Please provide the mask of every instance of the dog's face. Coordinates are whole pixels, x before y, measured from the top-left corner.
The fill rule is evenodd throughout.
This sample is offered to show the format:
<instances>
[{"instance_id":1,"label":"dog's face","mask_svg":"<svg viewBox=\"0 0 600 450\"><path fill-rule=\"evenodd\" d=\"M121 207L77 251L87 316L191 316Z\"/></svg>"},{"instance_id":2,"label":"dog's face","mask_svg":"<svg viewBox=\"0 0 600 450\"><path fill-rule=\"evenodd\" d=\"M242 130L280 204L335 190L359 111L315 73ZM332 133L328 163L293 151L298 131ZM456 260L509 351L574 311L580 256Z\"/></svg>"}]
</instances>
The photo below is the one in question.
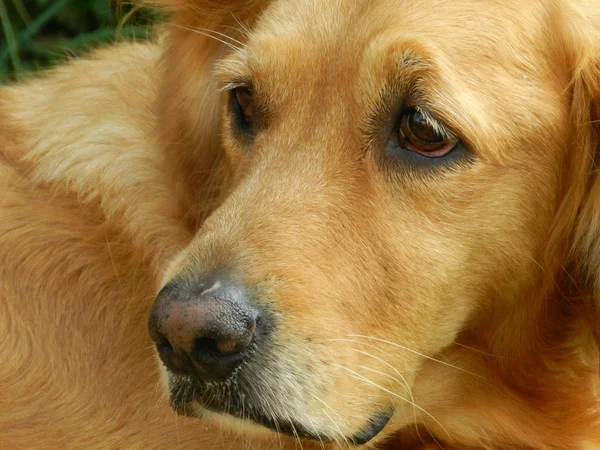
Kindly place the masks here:
<instances>
[{"instance_id":1,"label":"dog's face","mask_svg":"<svg viewBox=\"0 0 600 450\"><path fill-rule=\"evenodd\" d=\"M569 159L571 97L567 56L558 49L553 8L538 2L503 2L389 0L365 1L280 0L264 6L249 29L226 41L213 66L219 85L222 146L231 177L227 196L168 272L155 326L168 328L173 312L167 304L185 298L185 307L202 308L203 301L225 285L233 285L237 291L218 294L237 309L240 295L250 318L245 343L232 350L233 337L200 333L186 351L191 373L177 364L169 375L173 404L193 416L209 411L249 419L275 430L325 441L372 442L416 420L437 427L430 413L416 406L411 391L420 381L422 366L454 342L459 334L497 306L514 309L534 295L540 276L539 263L566 187L564 171ZM208 336L227 357L240 351L240 364L219 379L204 376L213 369L198 369L194 353Z\"/></svg>"}]
</instances>

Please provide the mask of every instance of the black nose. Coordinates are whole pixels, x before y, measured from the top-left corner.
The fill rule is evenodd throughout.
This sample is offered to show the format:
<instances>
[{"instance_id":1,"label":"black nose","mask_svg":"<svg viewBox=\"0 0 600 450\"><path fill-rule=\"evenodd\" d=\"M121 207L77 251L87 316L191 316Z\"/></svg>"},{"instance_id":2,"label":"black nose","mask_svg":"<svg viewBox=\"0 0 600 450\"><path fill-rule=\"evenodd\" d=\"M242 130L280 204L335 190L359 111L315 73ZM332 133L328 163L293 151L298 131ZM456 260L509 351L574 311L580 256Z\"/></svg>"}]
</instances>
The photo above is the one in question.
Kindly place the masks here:
<instances>
[{"instance_id":1,"label":"black nose","mask_svg":"<svg viewBox=\"0 0 600 450\"><path fill-rule=\"evenodd\" d=\"M257 308L253 307L244 288L230 281L214 279L195 288L191 288L183 283L171 283L164 288L158 296L151 311L149 319L149 333L156 345L161 359L167 368L175 373L190 375L205 381L222 381L230 377L237 367L251 356L251 349L256 346L257 328L261 326L261 318Z\"/></svg>"}]
</instances>

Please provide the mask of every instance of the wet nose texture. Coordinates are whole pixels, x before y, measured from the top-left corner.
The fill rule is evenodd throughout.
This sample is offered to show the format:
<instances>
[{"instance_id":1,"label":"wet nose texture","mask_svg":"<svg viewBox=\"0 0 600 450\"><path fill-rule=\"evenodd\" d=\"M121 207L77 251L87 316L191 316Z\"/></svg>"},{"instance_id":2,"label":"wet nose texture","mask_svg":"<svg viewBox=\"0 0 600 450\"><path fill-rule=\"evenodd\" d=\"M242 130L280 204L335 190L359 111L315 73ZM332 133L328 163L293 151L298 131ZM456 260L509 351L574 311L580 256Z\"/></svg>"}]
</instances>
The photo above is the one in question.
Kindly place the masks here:
<instances>
[{"instance_id":1,"label":"wet nose texture","mask_svg":"<svg viewBox=\"0 0 600 450\"><path fill-rule=\"evenodd\" d=\"M216 279L209 282L200 283L199 288L180 287L175 283L167 285L158 296L149 316L149 333L156 345L161 359L167 368L175 373L192 376L204 381L220 381L228 379L240 365L251 358L258 345L257 332L265 323L257 307L253 306L244 287L229 281Z\"/></svg>"}]
</instances>

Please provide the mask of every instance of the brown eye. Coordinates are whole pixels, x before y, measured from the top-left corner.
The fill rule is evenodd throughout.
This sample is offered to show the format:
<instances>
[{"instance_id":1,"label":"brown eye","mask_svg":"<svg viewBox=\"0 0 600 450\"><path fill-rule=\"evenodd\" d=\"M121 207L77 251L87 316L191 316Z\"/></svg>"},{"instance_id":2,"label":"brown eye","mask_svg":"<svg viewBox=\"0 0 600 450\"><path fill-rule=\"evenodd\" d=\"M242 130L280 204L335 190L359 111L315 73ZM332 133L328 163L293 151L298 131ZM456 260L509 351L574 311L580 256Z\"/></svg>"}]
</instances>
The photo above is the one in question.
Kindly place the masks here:
<instances>
[{"instance_id":1,"label":"brown eye","mask_svg":"<svg viewBox=\"0 0 600 450\"><path fill-rule=\"evenodd\" d=\"M249 124L252 123L253 117L253 101L252 92L249 88L242 87L234 89L233 94L235 103L237 107L237 112L245 122Z\"/></svg>"},{"instance_id":2,"label":"brown eye","mask_svg":"<svg viewBox=\"0 0 600 450\"><path fill-rule=\"evenodd\" d=\"M411 110L402 115L400 124L399 137L400 142L406 149L428 157L439 157L444 156L451 152L459 141L456 138L449 136L441 130L441 127L437 127L420 112L416 110Z\"/></svg>"}]
</instances>

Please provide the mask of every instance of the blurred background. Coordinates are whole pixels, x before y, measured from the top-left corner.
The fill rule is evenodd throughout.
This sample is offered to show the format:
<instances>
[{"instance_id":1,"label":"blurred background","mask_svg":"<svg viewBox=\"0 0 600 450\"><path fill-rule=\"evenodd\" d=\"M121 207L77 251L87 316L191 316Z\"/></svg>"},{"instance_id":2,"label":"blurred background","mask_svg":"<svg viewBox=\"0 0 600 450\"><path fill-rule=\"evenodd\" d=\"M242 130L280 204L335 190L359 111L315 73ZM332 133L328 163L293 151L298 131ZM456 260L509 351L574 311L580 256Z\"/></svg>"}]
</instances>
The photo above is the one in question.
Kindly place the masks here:
<instances>
[{"instance_id":1,"label":"blurred background","mask_svg":"<svg viewBox=\"0 0 600 450\"><path fill-rule=\"evenodd\" d=\"M124 5L116 9L110 0L0 0L0 83L23 78L28 73L50 67L70 57L76 56L92 48L113 42L117 39L129 38L146 39L150 33L148 25L158 19L147 12Z\"/></svg>"}]
</instances>

